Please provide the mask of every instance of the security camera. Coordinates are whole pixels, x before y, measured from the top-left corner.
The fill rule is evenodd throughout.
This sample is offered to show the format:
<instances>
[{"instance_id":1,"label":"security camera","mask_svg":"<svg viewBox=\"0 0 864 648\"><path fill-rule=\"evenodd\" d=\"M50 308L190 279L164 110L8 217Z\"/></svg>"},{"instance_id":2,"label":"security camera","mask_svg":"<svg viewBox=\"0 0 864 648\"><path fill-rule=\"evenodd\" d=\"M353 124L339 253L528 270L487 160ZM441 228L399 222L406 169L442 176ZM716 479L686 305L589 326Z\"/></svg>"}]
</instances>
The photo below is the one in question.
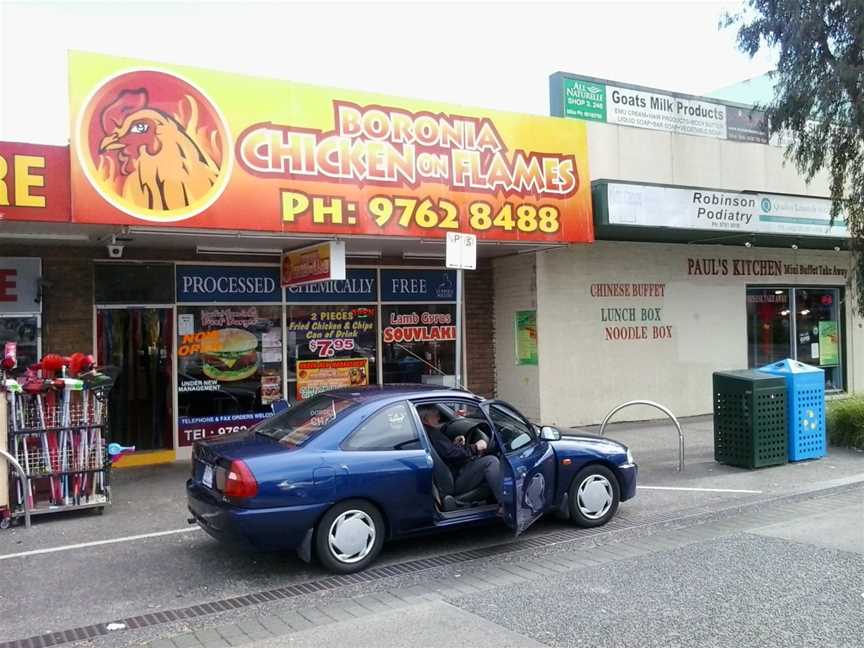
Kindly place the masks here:
<instances>
[{"instance_id":1,"label":"security camera","mask_svg":"<svg viewBox=\"0 0 864 648\"><path fill-rule=\"evenodd\" d=\"M124 247L123 245L109 244L107 247L109 257L117 259L118 258L122 258Z\"/></svg>"}]
</instances>

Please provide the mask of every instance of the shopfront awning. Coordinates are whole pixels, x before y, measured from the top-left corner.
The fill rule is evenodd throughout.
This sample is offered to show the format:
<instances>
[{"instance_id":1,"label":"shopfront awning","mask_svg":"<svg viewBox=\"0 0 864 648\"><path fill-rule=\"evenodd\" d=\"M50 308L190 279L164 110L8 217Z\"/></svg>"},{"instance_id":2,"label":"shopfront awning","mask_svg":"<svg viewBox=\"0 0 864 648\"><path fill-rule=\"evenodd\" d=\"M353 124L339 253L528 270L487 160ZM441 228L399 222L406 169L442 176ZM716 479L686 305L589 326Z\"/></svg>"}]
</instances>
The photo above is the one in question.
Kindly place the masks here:
<instances>
[{"instance_id":1,"label":"shopfront awning","mask_svg":"<svg viewBox=\"0 0 864 648\"><path fill-rule=\"evenodd\" d=\"M0 226L0 248L10 254L32 246L90 250L93 257L110 257L108 247L121 248L118 259L146 259L163 258L166 254L176 259L211 261L254 261L258 263L278 262L282 252L337 238L311 234L285 235L246 231L185 229L160 227L128 227L39 222L3 222ZM352 264L374 263L378 261L418 262L422 265L445 265L445 240L437 239L350 236L345 238L347 261ZM533 242L498 242L478 241L478 256L480 260L553 248L560 246Z\"/></svg>"}]
</instances>

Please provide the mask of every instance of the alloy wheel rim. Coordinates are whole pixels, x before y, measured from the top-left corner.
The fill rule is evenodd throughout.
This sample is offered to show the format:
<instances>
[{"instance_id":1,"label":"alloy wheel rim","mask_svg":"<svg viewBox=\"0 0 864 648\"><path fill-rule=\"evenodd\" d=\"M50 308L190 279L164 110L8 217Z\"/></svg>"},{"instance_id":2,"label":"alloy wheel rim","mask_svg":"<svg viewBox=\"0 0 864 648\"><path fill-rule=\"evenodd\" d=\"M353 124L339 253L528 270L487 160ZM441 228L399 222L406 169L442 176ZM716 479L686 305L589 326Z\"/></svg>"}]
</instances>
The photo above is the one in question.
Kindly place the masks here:
<instances>
[{"instance_id":1,"label":"alloy wheel rim","mask_svg":"<svg viewBox=\"0 0 864 648\"><path fill-rule=\"evenodd\" d=\"M601 519L610 509L614 500L612 485L606 477L598 474L593 474L584 479L577 489L577 504L581 513L587 518L593 520Z\"/></svg>"},{"instance_id":2,"label":"alloy wheel rim","mask_svg":"<svg viewBox=\"0 0 864 648\"><path fill-rule=\"evenodd\" d=\"M328 544L331 554L342 563L349 564L359 562L369 555L374 545L377 534L373 520L366 512L359 510L349 510L340 514L332 523L328 532Z\"/></svg>"}]
</instances>

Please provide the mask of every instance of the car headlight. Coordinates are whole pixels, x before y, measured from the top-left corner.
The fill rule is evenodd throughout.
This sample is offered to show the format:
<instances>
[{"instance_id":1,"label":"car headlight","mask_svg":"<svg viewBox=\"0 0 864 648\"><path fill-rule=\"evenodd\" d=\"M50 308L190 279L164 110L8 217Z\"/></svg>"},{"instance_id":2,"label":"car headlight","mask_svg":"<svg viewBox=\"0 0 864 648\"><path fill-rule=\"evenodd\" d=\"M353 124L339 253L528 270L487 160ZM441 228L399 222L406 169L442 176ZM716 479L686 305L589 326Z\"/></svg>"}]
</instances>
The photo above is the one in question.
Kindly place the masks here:
<instances>
[{"instance_id":1,"label":"car headlight","mask_svg":"<svg viewBox=\"0 0 864 648\"><path fill-rule=\"evenodd\" d=\"M635 464L635 462L634 458L630 449L628 448L626 451L626 458L627 464Z\"/></svg>"}]
</instances>

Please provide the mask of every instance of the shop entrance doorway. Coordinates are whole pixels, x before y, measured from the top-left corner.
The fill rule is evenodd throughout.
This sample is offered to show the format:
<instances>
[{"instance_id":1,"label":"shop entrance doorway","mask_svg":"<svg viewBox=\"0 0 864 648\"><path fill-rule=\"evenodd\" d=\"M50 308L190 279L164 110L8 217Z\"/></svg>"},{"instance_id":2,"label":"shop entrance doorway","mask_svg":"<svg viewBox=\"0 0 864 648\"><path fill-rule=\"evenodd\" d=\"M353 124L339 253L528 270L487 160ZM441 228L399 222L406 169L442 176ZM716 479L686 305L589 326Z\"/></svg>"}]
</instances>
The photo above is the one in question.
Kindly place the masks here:
<instances>
[{"instance_id":1,"label":"shop entrance doorway","mask_svg":"<svg viewBox=\"0 0 864 648\"><path fill-rule=\"evenodd\" d=\"M146 306L97 307L96 328L98 363L115 367L118 373L111 396L109 413L112 440L124 445L134 445L138 451L172 449L173 445L173 308Z\"/></svg>"}]
</instances>

